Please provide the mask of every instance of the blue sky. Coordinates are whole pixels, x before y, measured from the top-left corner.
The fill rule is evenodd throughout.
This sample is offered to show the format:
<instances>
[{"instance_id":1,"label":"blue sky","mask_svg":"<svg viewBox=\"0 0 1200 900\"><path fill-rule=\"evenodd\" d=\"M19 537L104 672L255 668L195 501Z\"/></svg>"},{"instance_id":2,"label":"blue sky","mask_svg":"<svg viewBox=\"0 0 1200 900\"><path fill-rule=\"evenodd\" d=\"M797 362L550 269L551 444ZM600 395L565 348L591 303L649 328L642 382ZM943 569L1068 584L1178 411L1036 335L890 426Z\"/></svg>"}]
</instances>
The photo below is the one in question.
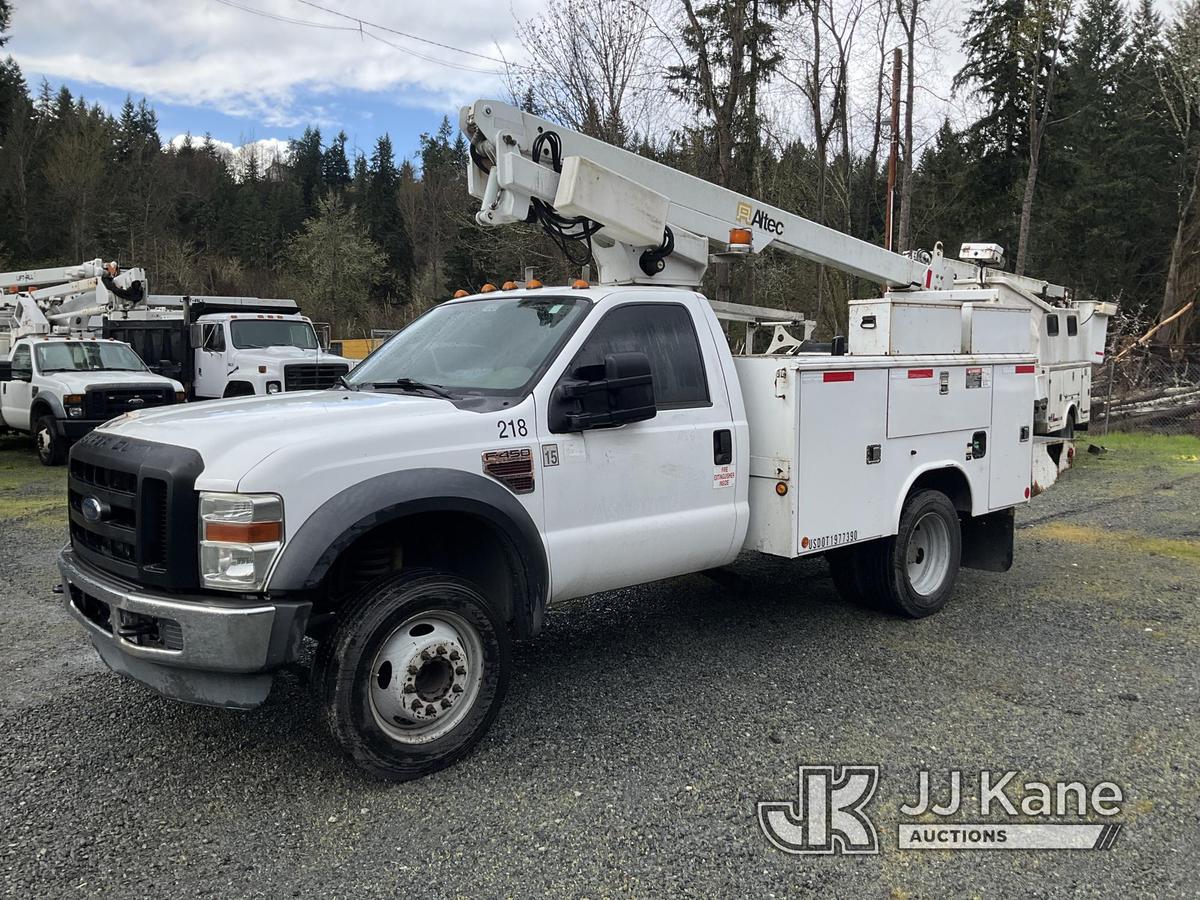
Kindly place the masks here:
<instances>
[{"instance_id":1,"label":"blue sky","mask_svg":"<svg viewBox=\"0 0 1200 900\"><path fill-rule=\"evenodd\" d=\"M397 160L415 157L419 148L419 135L424 132L432 133L440 126L443 114L449 116L452 128L457 129L457 109L448 107L442 112L405 99L402 93L382 93L342 90L338 92L297 96L297 116L303 117L305 107L313 109L312 117L294 125L266 125L260 117L233 115L212 107L167 102L151 96L146 97L158 114L160 132L165 140L190 131L197 139L210 132L215 139L237 145L270 138L285 140L300 135L306 123L319 127L326 142L342 129L349 137L348 146L369 155L378 136L386 132L391 136ZM119 112L128 92L119 88L71 79L56 78L46 73L52 85L66 84L75 96L83 95L89 102L97 102L115 114ZM25 71L31 90L35 92L43 73ZM142 95L134 92L133 97L135 104Z\"/></svg>"},{"instance_id":2,"label":"blue sky","mask_svg":"<svg viewBox=\"0 0 1200 900\"><path fill-rule=\"evenodd\" d=\"M325 139L345 129L351 145L369 153L379 133L390 133L398 159L415 155L420 133L435 130L447 114L457 129L457 108L479 97L506 96L502 61L523 58L515 23L543 11L547 0L444 0L439 4L413 0L316 0L319 10L301 0L15 0L8 51L18 60L33 91L44 77L116 112L128 95L147 98L157 111L164 141L188 131L231 144L296 137L308 123L320 127ZM346 14L383 27L362 30ZM422 37L448 46L433 46Z\"/></svg>"}]
</instances>

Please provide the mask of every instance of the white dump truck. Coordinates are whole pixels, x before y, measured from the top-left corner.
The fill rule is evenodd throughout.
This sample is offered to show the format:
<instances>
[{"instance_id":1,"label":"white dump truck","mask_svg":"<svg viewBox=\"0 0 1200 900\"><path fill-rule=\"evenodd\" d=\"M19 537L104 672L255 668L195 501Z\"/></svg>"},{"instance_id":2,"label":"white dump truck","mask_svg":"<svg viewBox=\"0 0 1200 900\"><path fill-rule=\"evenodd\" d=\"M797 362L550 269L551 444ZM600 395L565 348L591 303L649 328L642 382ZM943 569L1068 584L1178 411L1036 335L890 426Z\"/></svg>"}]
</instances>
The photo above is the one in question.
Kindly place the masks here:
<instances>
[{"instance_id":1,"label":"white dump truck","mask_svg":"<svg viewBox=\"0 0 1200 900\"><path fill-rule=\"evenodd\" d=\"M68 606L110 668L177 700L237 708L255 707L267 697L276 668L297 659L305 636L319 640L312 681L333 737L358 764L383 778L412 779L453 763L477 744L497 714L512 671L512 641L537 635L548 606L582 595L724 566L745 550L792 558L825 554L840 592L917 619L950 601L960 566L1004 572L1013 557L1013 509L1029 498L1036 370L1028 306L956 297L953 269L940 253L900 256L494 101L479 101L461 113L471 150L469 185L485 227L536 221L562 241L590 247L597 284L488 286L433 307L328 390L228 400L123 416L74 446L70 466L70 543L58 558ZM735 257L771 245L875 280L886 287L845 340L820 348L802 339L794 312L712 303L696 290L713 252ZM762 328L771 334L765 353L754 336Z\"/></svg>"}]
</instances>

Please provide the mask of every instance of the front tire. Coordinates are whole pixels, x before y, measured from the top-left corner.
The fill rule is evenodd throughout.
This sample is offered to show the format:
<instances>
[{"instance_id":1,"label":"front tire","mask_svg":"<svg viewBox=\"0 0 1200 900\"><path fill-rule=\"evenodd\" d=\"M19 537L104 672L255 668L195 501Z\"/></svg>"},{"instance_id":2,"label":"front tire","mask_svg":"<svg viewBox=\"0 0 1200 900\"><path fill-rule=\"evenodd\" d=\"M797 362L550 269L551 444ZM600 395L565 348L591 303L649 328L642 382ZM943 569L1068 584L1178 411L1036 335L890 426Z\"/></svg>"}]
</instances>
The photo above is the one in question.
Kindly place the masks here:
<instances>
[{"instance_id":1,"label":"front tire","mask_svg":"<svg viewBox=\"0 0 1200 900\"><path fill-rule=\"evenodd\" d=\"M55 417L48 415L43 415L36 420L33 431L33 438L35 450L41 463L46 466L59 466L65 461L67 447L65 439L58 434Z\"/></svg>"},{"instance_id":2,"label":"front tire","mask_svg":"<svg viewBox=\"0 0 1200 900\"><path fill-rule=\"evenodd\" d=\"M399 781L413 780L454 764L479 743L498 713L507 685L511 663L511 640L507 628L475 585L453 576L423 571L392 576L374 584L342 611L340 624L319 649L313 680L319 693L324 719L335 741L360 767L380 778Z\"/></svg>"}]
</instances>

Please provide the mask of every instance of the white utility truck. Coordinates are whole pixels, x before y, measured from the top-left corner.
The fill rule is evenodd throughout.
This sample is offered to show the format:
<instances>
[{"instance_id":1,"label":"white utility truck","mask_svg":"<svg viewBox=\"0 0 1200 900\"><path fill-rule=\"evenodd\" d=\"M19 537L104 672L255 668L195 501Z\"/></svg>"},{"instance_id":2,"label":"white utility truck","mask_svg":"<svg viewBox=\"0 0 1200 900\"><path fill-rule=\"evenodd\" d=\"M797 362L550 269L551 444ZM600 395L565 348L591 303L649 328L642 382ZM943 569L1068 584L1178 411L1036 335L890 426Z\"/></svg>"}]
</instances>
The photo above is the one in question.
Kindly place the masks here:
<instances>
[{"instance_id":1,"label":"white utility truck","mask_svg":"<svg viewBox=\"0 0 1200 900\"><path fill-rule=\"evenodd\" d=\"M469 185L485 227L536 220L561 242L590 250L599 284L494 286L436 306L394 336L331 389L130 414L95 431L72 449L69 480L71 541L58 558L68 606L109 666L172 698L227 707L253 708L267 697L275 669L297 658L305 635L319 640L313 682L335 741L366 770L387 778L411 779L449 765L476 745L496 715L511 673L511 642L538 634L547 606L582 595L724 566L745 549L788 558L826 554L841 592L916 618L935 613L950 599L960 565L1002 572L1012 563L1014 508L1029 497L1036 367L1027 307L956 296L951 267L939 251L911 258L890 252L493 101L479 101L461 113L471 150ZM734 256L770 245L873 279L887 289L846 341L818 353L788 329L795 313L711 303L696 291L713 251ZM734 356L721 319L747 326L746 354ZM768 352L755 352L758 327L772 329Z\"/></svg>"},{"instance_id":2,"label":"white utility truck","mask_svg":"<svg viewBox=\"0 0 1200 900\"><path fill-rule=\"evenodd\" d=\"M294 300L250 297L147 295L135 303L115 302L101 308L77 302L63 304L51 318L75 331L91 331L129 343L160 373L179 379L185 385L189 398L199 400L268 394L329 387L349 371L353 362L324 349L310 320L301 314Z\"/></svg>"},{"instance_id":3,"label":"white utility truck","mask_svg":"<svg viewBox=\"0 0 1200 900\"><path fill-rule=\"evenodd\" d=\"M1032 312L1031 325L1034 347L1038 357L1035 405L1035 434L1068 439L1073 438L1076 428L1086 431L1091 417L1092 366L1105 362L1108 319L1116 314L1116 304L1092 300L1074 300L1065 287L1003 272L1004 250L996 244L965 244L959 258L975 266L974 271L958 263L954 269L954 285L964 298L985 298L1016 306L1027 305Z\"/></svg>"},{"instance_id":4,"label":"white utility truck","mask_svg":"<svg viewBox=\"0 0 1200 900\"><path fill-rule=\"evenodd\" d=\"M65 460L68 446L98 425L128 411L182 402L183 385L152 373L128 345L114 340L79 339L55 334L41 307L55 288L43 288L3 297L0 307L0 427L32 435L34 447L43 465L59 465ZM51 273L77 275L79 266L55 270L41 270L35 274L48 281ZM77 281L66 288L68 292L80 289ZM89 275L99 283L102 276Z\"/></svg>"}]
</instances>

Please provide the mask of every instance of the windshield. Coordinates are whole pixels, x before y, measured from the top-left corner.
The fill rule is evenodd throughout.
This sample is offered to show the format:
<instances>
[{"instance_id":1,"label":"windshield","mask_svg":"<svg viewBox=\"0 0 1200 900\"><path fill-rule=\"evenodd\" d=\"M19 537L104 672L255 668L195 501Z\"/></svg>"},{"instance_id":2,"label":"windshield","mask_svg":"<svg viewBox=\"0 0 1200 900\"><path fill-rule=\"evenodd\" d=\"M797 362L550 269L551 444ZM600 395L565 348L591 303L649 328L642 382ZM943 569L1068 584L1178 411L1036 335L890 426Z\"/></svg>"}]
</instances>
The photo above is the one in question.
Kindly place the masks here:
<instances>
[{"instance_id":1,"label":"windshield","mask_svg":"<svg viewBox=\"0 0 1200 900\"><path fill-rule=\"evenodd\" d=\"M589 303L582 297L552 297L500 298L452 303L433 308L390 339L348 375L349 384L385 386L402 378L452 391L483 393L511 393L524 391L583 318Z\"/></svg>"},{"instance_id":2,"label":"windshield","mask_svg":"<svg viewBox=\"0 0 1200 900\"><path fill-rule=\"evenodd\" d=\"M318 346L314 330L310 323L303 321L273 320L255 320L235 320L230 323L232 342L235 348L242 349L288 346L311 350Z\"/></svg>"},{"instance_id":3,"label":"windshield","mask_svg":"<svg viewBox=\"0 0 1200 900\"><path fill-rule=\"evenodd\" d=\"M85 341L75 342L41 342L34 347L38 369L43 374L62 371L91 371L102 370L125 371L147 371L146 366L133 350L125 344Z\"/></svg>"}]
</instances>

